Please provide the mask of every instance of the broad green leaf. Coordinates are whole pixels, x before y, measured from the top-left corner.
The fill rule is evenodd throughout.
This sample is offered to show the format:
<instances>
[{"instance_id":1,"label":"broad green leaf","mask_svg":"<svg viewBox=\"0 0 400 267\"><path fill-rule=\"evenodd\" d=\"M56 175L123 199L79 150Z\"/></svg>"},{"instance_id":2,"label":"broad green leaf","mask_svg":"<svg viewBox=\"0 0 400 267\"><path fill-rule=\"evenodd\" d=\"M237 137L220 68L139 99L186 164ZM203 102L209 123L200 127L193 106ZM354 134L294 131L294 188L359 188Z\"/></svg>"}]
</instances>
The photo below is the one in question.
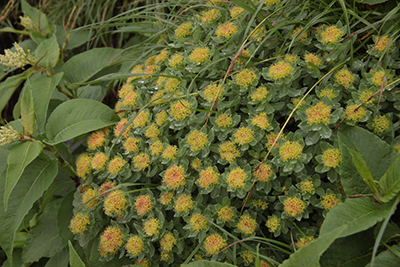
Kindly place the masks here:
<instances>
[{"instance_id":1,"label":"broad green leaf","mask_svg":"<svg viewBox=\"0 0 400 267\"><path fill-rule=\"evenodd\" d=\"M55 67L59 59L60 55L60 48L58 44L56 36L53 35L52 37L40 43L35 52L35 60L39 60L38 65L47 69L50 69L50 67Z\"/></svg>"},{"instance_id":2,"label":"broad green leaf","mask_svg":"<svg viewBox=\"0 0 400 267\"><path fill-rule=\"evenodd\" d=\"M387 0L356 0L357 2L370 5L374 5L383 3L389 1Z\"/></svg>"},{"instance_id":3,"label":"broad green leaf","mask_svg":"<svg viewBox=\"0 0 400 267\"><path fill-rule=\"evenodd\" d=\"M10 264L10 260L8 259L3 263L2 267L26 267L22 260L22 249L17 249L15 250L14 250L12 258L13 258L13 260Z\"/></svg>"},{"instance_id":4,"label":"broad green leaf","mask_svg":"<svg viewBox=\"0 0 400 267\"><path fill-rule=\"evenodd\" d=\"M324 267L340 266L343 267L364 267L370 261L371 257L371 249L374 245L374 233L372 228L365 231L361 232L342 238L336 239L329 248L325 251L321 257L320 261L320 265Z\"/></svg>"},{"instance_id":5,"label":"broad green leaf","mask_svg":"<svg viewBox=\"0 0 400 267\"><path fill-rule=\"evenodd\" d=\"M7 167L7 171L5 183L4 202L4 209L7 210L9 197L14 188L17 184L26 167L36 158L37 158L43 149L43 144L39 141L35 141L31 142L27 141L19 144L14 147L10 152L7 159L8 166Z\"/></svg>"},{"instance_id":6,"label":"broad green leaf","mask_svg":"<svg viewBox=\"0 0 400 267\"><path fill-rule=\"evenodd\" d=\"M306 245L296 252L291 255L289 259L284 261L280 266L283 267L297 267L301 266L314 267L320 267L319 261L320 257L324 252L334 241L336 239L345 231L346 226L343 226L332 231L322 236L310 243Z\"/></svg>"},{"instance_id":7,"label":"broad green leaf","mask_svg":"<svg viewBox=\"0 0 400 267\"><path fill-rule=\"evenodd\" d=\"M32 91L32 95L33 99L38 130L41 134L45 129L45 124L47 117L49 106L50 100L54 91L56 87L59 83L64 73L58 73L52 77L42 76L27 84L26 88L30 87Z\"/></svg>"},{"instance_id":8,"label":"broad green leaf","mask_svg":"<svg viewBox=\"0 0 400 267\"><path fill-rule=\"evenodd\" d=\"M29 88L25 87L25 88L22 95L20 109L21 107L21 121L23 129L23 135L28 136L32 135L34 131L35 115L34 105L31 88Z\"/></svg>"},{"instance_id":9,"label":"broad green leaf","mask_svg":"<svg viewBox=\"0 0 400 267\"><path fill-rule=\"evenodd\" d=\"M8 209L5 212L3 208L0 209L0 220L2 224L0 228L0 243L8 258L12 265L13 246L15 238L15 234L25 216L30 210L37 199L42 196L44 191L48 188L53 181L57 173L58 166L56 161L51 160L46 154L40 154L32 163L27 166L18 183L15 187L10 196ZM4 194L6 175L5 170L0 176L0 197ZM2 196L0 198L0 208L4 205Z\"/></svg>"},{"instance_id":10,"label":"broad green leaf","mask_svg":"<svg viewBox=\"0 0 400 267\"><path fill-rule=\"evenodd\" d=\"M28 263L37 261L43 257L52 257L58 252L62 250L64 246L62 245L61 238L59 237L57 225L57 215L62 199L58 199L50 203L40 217L35 227L32 228L29 234L29 237L26 241L23 250L22 258L24 262Z\"/></svg>"},{"instance_id":11,"label":"broad green leaf","mask_svg":"<svg viewBox=\"0 0 400 267\"><path fill-rule=\"evenodd\" d=\"M73 267L86 267L86 266L77 253L71 243L71 241L68 241L69 250L70 258L70 266Z\"/></svg>"},{"instance_id":12,"label":"broad green leaf","mask_svg":"<svg viewBox=\"0 0 400 267\"><path fill-rule=\"evenodd\" d=\"M355 167L358 173L359 173L363 180L367 185L376 197L380 194L380 189L375 182L374 178L371 173L370 168L369 170L368 166L362 157L361 154L350 148L348 148L349 151L352 156L352 160Z\"/></svg>"},{"instance_id":13,"label":"broad green leaf","mask_svg":"<svg viewBox=\"0 0 400 267\"><path fill-rule=\"evenodd\" d=\"M113 110L107 106L97 101L85 99L73 99L65 102L61 104L53 111L49 117L46 128L47 132L48 143L53 145L62 142L69 140L75 137L116 123L119 121L119 117L115 115Z\"/></svg>"},{"instance_id":14,"label":"broad green leaf","mask_svg":"<svg viewBox=\"0 0 400 267\"><path fill-rule=\"evenodd\" d=\"M68 194L63 198L62 202L58 211L57 219L57 223L59 234L60 237L63 244L67 249L68 245L68 240L73 240L74 236L70 230L69 229L70 222L73 216L73 205L72 205L74 198L74 194L76 191L74 190Z\"/></svg>"},{"instance_id":15,"label":"broad green leaf","mask_svg":"<svg viewBox=\"0 0 400 267\"><path fill-rule=\"evenodd\" d=\"M374 202L372 198L366 197L361 197L359 198L348 198L344 203L340 203L329 212L320 230L320 235L326 234L344 225L346 226L346 231L344 231L340 237L343 237L349 235L368 229L380 221L386 218L390 212L391 205L386 204L380 205Z\"/></svg>"},{"instance_id":16,"label":"broad green leaf","mask_svg":"<svg viewBox=\"0 0 400 267\"><path fill-rule=\"evenodd\" d=\"M64 75L65 80L69 83L82 83L88 81L90 78L103 69L111 65L119 59L121 58L121 51L123 51L119 49L107 48L95 48L83 53L81 53L73 57L64 64L62 68Z\"/></svg>"},{"instance_id":17,"label":"broad green leaf","mask_svg":"<svg viewBox=\"0 0 400 267\"><path fill-rule=\"evenodd\" d=\"M21 83L34 73L35 70L31 69L29 69L24 72L20 74L11 76L12 77L7 78L4 82L0 83L0 112L2 112L4 108L13 94L15 90L19 87Z\"/></svg>"},{"instance_id":18,"label":"broad green leaf","mask_svg":"<svg viewBox=\"0 0 400 267\"><path fill-rule=\"evenodd\" d=\"M392 248L382 252L375 258L374 267L389 267L400 266L400 256L399 258L400 250L400 244L398 244L391 247ZM371 264L369 264L364 267L371 267Z\"/></svg>"},{"instance_id":19,"label":"broad green leaf","mask_svg":"<svg viewBox=\"0 0 400 267\"><path fill-rule=\"evenodd\" d=\"M105 87L98 85L86 85L88 86L83 86L78 88L78 95L80 99L92 99L100 102L103 100L107 93L107 89Z\"/></svg>"},{"instance_id":20,"label":"broad green leaf","mask_svg":"<svg viewBox=\"0 0 400 267\"><path fill-rule=\"evenodd\" d=\"M46 265L43 267L68 267L69 259L69 253L67 249L65 248L62 249L62 250L57 253L47 261Z\"/></svg>"},{"instance_id":21,"label":"broad green leaf","mask_svg":"<svg viewBox=\"0 0 400 267\"><path fill-rule=\"evenodd\" d=\"M0 173L1 173L6 169L7 165L7 158L10 151L8 150L1 150L0 148Z\"/></svg>"},{"instance_id":22,"label":"broad green leaf","mask_svg":"<svg viewBox=\"0 0 400 267\"><path fill-rule=\"evenodd\" d=\"M93 32L89 30L86 30L76 29L69 32L68 41L65 47L65 50L69 50L80 46L88 42ZM56 25L56 30L57 40L60 47L62 47L63 46L66 39L67 35L65 32L64 27L61 25Z\"/></svg>"},{"instance_id":23,"label":"broad green leaf","mask_svg":"<svg viewBox=\"0 0 400 267\"><path fill-rule=\"evenodd\" d=\"M385 203L388 202L396 196L400 191L400 157L398 157L391 165L384 175L382 177L379 182L382 190L382 195L383 195L379 200Z\"/></svg>"},{"instance_id":24,"label":"broad green leaf","mask_svg":"<svg viewBox=\"0 0 400 267\"><path fill-rule=\"evenodd\" d=\"M46 15L37 9L32 7L24 0L21 1L22 6L22 10L27 17L31 18L34 23L39 29L40 26L40 32L44 35L46 35L51 32L51 28L50 24Z\"/></svg>"},{"instance_id":25,"label":"broad green leaf","mask_svg":"<svg viewBox=\"0 0 400 267\"><path fill-rule=\"evenodd\" d=\"M182 264L181 267L229 267L236 266L231 264L225 263L216 262L214 261L200 260L192 263L186 264Z\"/></svg>"}]
</instances>

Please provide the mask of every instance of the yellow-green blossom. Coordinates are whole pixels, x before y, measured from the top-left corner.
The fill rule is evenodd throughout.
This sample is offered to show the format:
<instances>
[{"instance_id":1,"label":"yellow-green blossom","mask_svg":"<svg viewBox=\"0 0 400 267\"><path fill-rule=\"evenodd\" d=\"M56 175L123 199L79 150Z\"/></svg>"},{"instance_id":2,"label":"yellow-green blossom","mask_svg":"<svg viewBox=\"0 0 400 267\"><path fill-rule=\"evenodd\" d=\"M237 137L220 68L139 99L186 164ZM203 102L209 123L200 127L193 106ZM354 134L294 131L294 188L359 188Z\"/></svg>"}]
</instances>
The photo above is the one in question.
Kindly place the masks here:
<instances>
[{"instance_id":1,"label":"yellow-green blossom","mask_svg":"<svg viewBox=\"0 0 400 267\"><path fill-rule=\"evenodd\" d=\"M17 43L15 41L14 45L16 52L12 52L9 48L4 51L5 55L0 55L0 64L7 66L21 68L29 64L33 65L35 62L35 58L30 54L30 50L28 49L26 53L23 48Z\"/></svg>"}]
</instances>

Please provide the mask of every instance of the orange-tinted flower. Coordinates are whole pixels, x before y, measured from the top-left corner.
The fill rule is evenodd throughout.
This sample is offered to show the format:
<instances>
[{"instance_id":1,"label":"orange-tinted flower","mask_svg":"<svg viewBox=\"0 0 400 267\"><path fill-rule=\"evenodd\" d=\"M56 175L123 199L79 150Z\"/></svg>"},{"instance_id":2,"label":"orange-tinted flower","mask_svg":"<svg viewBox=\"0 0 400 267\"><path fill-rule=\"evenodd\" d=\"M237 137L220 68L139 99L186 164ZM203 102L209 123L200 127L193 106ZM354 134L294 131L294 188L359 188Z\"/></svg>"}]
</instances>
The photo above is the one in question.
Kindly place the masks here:
<instances>
[{"instance_id":1,"label":"orange-tinted flower","mask_svg":"<svg viewBox=\"0 0 400 267\"><path fill-rule=\"evenodd\" d=\"M106 199L104 201L104 211L107 215L112 217L120 215L122 215L125 210L126 210L127 206L127 201L123 191L122 191L118 189L117 190L111 191L108 195Z\"/></svg>"},{"instance_id":2,"label":"orange-tinted flower","mask_svg":"<svg viewBox=\"0 0 400 267\"><path fill-rule=\"evenodd\" d=\"M169 167L165 172L163 180L163 184L165 184L169 189L173 189L175 190L182 186L184 186L186 183L185 179L185 175L183 166L179 165L180 166L176 165Z\"/></svg>"},{"instance_id":3,"label":"orange-tinted flower","mask_svg":"<svg viewBox=\"0 0 400 267\"><path fill-rule=\"evenodd\" d=\"M109 158L108 157L105 153L101 152L97 153L96 153L92 159L91 164L92 168L96 170L101 171L105 169L106 162L107 162Z\"/></svg>"},{"instance_id":4,"label":"orange-tinted flower","mask_svg":"<svg viewBox=\"0 0 400 267\"><path fill-rule=\"evenodd\" d=\"M303 150L303 146L297 141L286 141L279 149L279 153L281 157L284 162L289 160L302 158L301 157L301 155Z\"/></svg>"},{"instance_id":5,"label":"orange-tinted flower","mask_svg":"<svg viewBox=\"0 0 400 267\"><path fill-rule=\"evenodd\" d=\"M254 132L252 129L245 127L240 127L238 130L237 129L233 135L235 142L240 145L248 144L254 140Z\"/></svg>"},{"instance_id":6,"label":"orange-tinted flower","mask_svg":"<svg viewBox=\"0 0 400 267\"><path fill-rule=\"evenodd\" d=\"M82 235L84 231L86 231L88 228L89 223L90 225L90 214L84 214L80 212L79 212L71 219L70 226L70 231L74 234Z\"/></svg>"},{"instance_id":7,"label":"orange-tinted flower","mask_svg":"<svg viewBox=\"0 0 400 267\"><path fill-rule=\"evenodd\" d=\"M88 147L90 150L94 150L103 146L106 140L106 134L107 132L103 129L99 131L97 131L95 132L90 135L87 141L88 145Z\"/></svg>"},{"instance_id":8,"label":"orange-tinted flower","mask_svg":"<svg viewBox=\"0 0 400 267\"><path fill-rule=\"evenodd\" d=\"M157 139L159 134L160 134L160 130L158 128L156 124L152 123L146 130L145 132L145 136L150 139L153 140Z\"/></svg>"},{"instance_id":9,"label":"orange-tinted flower","mask_svg":"<svg viewBox=\"0 0 400 267\"><path fill-rule=\"evenodd\" d=\"M115 126L114 130L114 134L117 138L120 135L123 129L126 125L128 121L128 119L126 118L122 118L119 123ZM130 124L124 131L122 135L123 139L124 138L128 137L131 127L132 129L133 124Z\"/></svg>"},{"instance_id":10,"label":"orange-tinted flower","mask_svg":"<svg viewBox=\"0 0 400 267\"><path fill-rule=\"evenodd\" d=\"M341 199L336 196L335 194L331 193L329 194L327 194L322 197L321 204L324 208L324 209L329 211L330 210L334 207L338 205L337 204L341 202Z\"/></svg>"},{"instance_id":11,"label":"orange-tinted flower","mask_svg":"<svg viewBox=\"0 0 400 267\"><path fill-rule=\"evenodd\" d=\"M117 250L123 246L124 242L124 235L119 227L115 226L108 226L101 236L100 239L99 247L100 255L105 258L114 255L117 251Z\"/></svg>"},{"instance_id":12,"label":"orange-tinted flower","mask_svg":"<svg viewBox=\"0 0 400 267\"><path fill-rule=\"evenodd\" d=\"M91 169L90 164L92 159L89 153L84 153L80 155L77 158L76 162L77 174L80 178L84 179L88 178L86 177L91 171Z\"/></svg>"},{"instance_id":13,"label":"orange-tinted flower","mask_svg":"<svg viewBox=\"0 0 400 267\"><path fill-rule=\"evenodd\" d=\"M152 210L153 206L153 204L149 195L140 195L140 196L136 198L135 205L135 209L138 215L141 216L145 215L146 214Z\"/></svg>"},{"instance_id":14,"label":"orange-tinted flower","mask_svg":"<svg viewBox=\"0 0 400 267\"><path fill-rule=\"evenodd\" d=\"M138 93L134 91L130 91L132 92L128 92L125 97L124 97L122 101L122 105L126 107L133 107L137 104L136 103L138 97Z\"/></svg>"},{"instance_id":15,"label":"orange-tinted flower","mask_svg":"<svg viewBox=\"0 0 400 267\"><path fill-rule=\"evenodd\" d=\"M119 89L118 94L119 99L123 99L128 93L133 91L133 87L130 83L126 83Z\"/></svg>"},{"instance_id":16,"label":"orange-tinted flower","mask_svg":"<svg viewBox=\"0 0 400 267\"><path fill-rule=\"evenodd\" d=\"M230 206L223 206L218 212L218 217L221 221L226 222L228 222L234 219L235 214L234 210L235 211L234 207Z\"/></svg>"},{"instance_id":17,"label":"orange-tinted flower","mask_svg":"<svg viewBox=\"0 0 400 267\"><path fill-rule=\"evenodd\" d=\"M374 45L373 50L376 50L381 53L385 51L385 49L387 49L388 44L390 40L391 39L387 36L382 36L384 37L378 37L375 41L375 47ZM389 47L390 49L393 45L393 42Z\"/></svg>"},{"instance_id":18,"label":"orange-tinted flower","mask_svg":"<svg viewBox=\"0 0 400 267\"><path fill-rule=\"evenodd\" d=\"M138 144L140 141L140 139L136 137L129 137L123 142L123 146L125 150L125 151L130 152L137 152L139 151L139 147Z\"/></svg>"},{"instance_id":19,"label":"orange-tinted flower","mask_svg":"<svg viewBox=\"0 0 400 267\"><path fill-rule=\"evenodd\" d=\"M307 122L309 125L321 123L326 125L330 122L329 121L331 113L331 107L326 105L322 102L320 102L315 105L311 107L306 110Z\"/></svg>"},{"instance_id":20,"label":"orange-tinted flower","mask_svg":"<svg viewBox=\"0 0 400 267\"><path fill-rule=\"evenodd\" d=\"M159 232L160 223L159 219L155 218L151 219L150 219L144 222L144 232L147 234L145 235L153 236L158 234Z\"/></svg>"},{"instance_id":21,"label":"orange-tinted flower","mask_svg":"<svg viewBox=\"0 0 400 267\"><path fill-rule=\"evenodd\" d=\"M207 189L211 186L212 186L218 183L218 181L220 174L213 169L213 167L208 167L207 169L203 170L200 171L198 183L201 188L203 188Z\"/></svg>"},{"instance_id":22,"label":"orange-tinted flower","mask_svg":"<svg viewBox=\"0 0 400 267\"><path fill-rule=\"evenodd\" d=\"M221 144L220 143L219 149L219 153L221 158L228 161L229 162L233 162L236 158L240 156L239 150L237 148L234 142L230 141L228 141Z\"/></svg>"},{"instance_id":23,"label":"orange-tinted flower","mask_svg":"<svg viewBox=\"0 0 400 267\"><path fill-rule=\"evenodd\" d=\"M117 156L109 162L108 167L108 171L110 174L115 175L119 173L125 164L127 164L127 162L122 158L118 156Z\"/></svg>"},{"instance_id":24,"label":"orange-tinted flower","mask_svg":"<svg viewBox=\"0 0 400 267\"><path fill-rule=\"evenodd\" d=\"M273 174L273 171L271 165L264 163L263 162L255 172L254 170L254 175L257 177L258 181L265 182L271 181L270 180Z\"/></svg>"},{"instance_id":25,"label":"orange-tinted flower","mask_svg":"<svg viewBox=\"0 0 400 267\"><path fill-rule=\"evenodd\" d=\"M145 246L143 239L139 236L137 235L133 235L135 236L131 236L127 241L125 248L130 255L134 257L136 257L140 255L144 252Z\"/></svg>"},{"instance_id":26,"label":"orange-tinted flower","mask_svg":"<svg viewBox=\"0 0 400 267\"><path fill-rule=\"evenodd\" d=\"M322 64L322 59L318 56L312 53L307 53L304 58L305 62L307 63L311 63L315 65L317 67L321 66ZM312 69L312 67L308 65L307 68Z\"/></svg>"},{"instance_id":27,"label":"orange-tinted flower","mask_svg":"<svg viewBox=\"0 0 400 267\"><path fill-rule=\"evenodd\" d=\"M150 159L147 153L141 153L139 154L133 158L133 163L135 168L141 170L142 170L146 169L149 165Z\"/></svg>"},{"instance_id":28,"label":"orange-tinted flower","mask_svg":"<svg viewBox=\"0 0 400 267\"><path fill-rule=\"evenodd\" d=\"M112 191L106 192L109 190L115 187L115 184L116 183L107 181L103 183L100 187L98 192L100 197L101 198L103 199L107 197L111 192Z\"/></svg>"},{"instance_id":29,"label":"orange-tinted flower","mask_svg":"<svg viewBox=\"0 0 400 267\"><path fill-rule=\"evenodd\" d=\"M192 152L200 150L204 148L207 144L208 143L207 134L201 131L197 130L192 130L188 135L186 140L188 145L189 145L190 149Z\"/></svg>"},{"instance_id":30,"label":"orange-tinted flower","mask_svg":"<svg viewBox=\"0 0 400 267\"><path fill-rule=\"evenodd\" d=\"M302 200L297 197L289 197L284 201L283 206L284 204L284 210L288 215L292 217L296 217L301 214L303 213L306 208L306 203Z\"/></svg>"},{"instance_id":31,"label":"orange-tinted flower","mask_svg":"<svg viewBox=\"0 0 400 267\"><path fill-rule=\"evenodd\" d=\"M233 122L231 116L228 114L225 113L221 114L216 118L215 123L216 123L218 127L222 128L226 128L232 125Z\"/></svg>"},{"instance_id":32,"label":"orange-tinted flower","mask_svg":"<svg viewBox=\"0 0 400 267\"><path fill-rule=\"evenodd\" d=\"M207 221L204 216L199 213L196 213L195 215L194 213L190 219L189 223L191 230L198 233L199 232L202 230L207 229Z\"/></svg>"},{"instance_id":33,"label":"orange-tinted flower","mask_svg":"<svg viewBox=\"0 0 400 267\"><path fill-rule=\"evenodd\" d=\"M227 179L228 186L233 189L237 189L244 188L247 179L247 175L244 171L244 170L239 167L238 167L229 172L226 179Z\"/></svg>"},{"instance_id":34,"label":"orange-tinted flower","mask_svg":"<svg viewBox=\"0 0 400 267\"><path fill-rule=\"evenodd\" d=\"M136 117L133 121L133 126L139 128L144 127L149 121L149 117L150 115L148 111L146 110L142 110Z\"/></svg>"},{"instance_id":35,"label":"orange-tinted flower","mask_svg":"<svg viewBox=\"0 0 400 267\"><path fill-rule=\"evenodd\" d=\"M172 202L174 195L172 192L167 191L167 192L162 193L160 196L160 203L163 205L167 206L172 203Z\"/></svg>"},{"instance_id":36,"label":"orange-tinted flower","mask_svg":"<svg viewBox=\"0 0 400 267\"><path fill-rule=\"evenodd\" d=\"M209 255L217 255L221 249L227 246L227 244L223 237L219 234L212 234L208 236L207 236L204 242L204 247L206 251Z\"/></svg>"},{"instance_id":37,"label":"orange-tinted flower","mask_svg":"<svg viewBox=\"0 0 400 267\"><path fill-rule=\"evenodd\" d=\"M265 112L258 114L253 117L251 121L253 125L258 127L264 130L271 126L271 123L270 123L266 114L266 112Z\"/></svg>"},{"instance_id":38,"label":"orange-tinted flower","mask_svg":"<svg viewBox=\"0 0 400 267\"><path fill-rule=\"evenodd\" d=\"M163 151L164 147L161 141L159 140L156 141L149 146L150 151L151 155L156 156L157 156L161 155L162 151Z\"/></svg>"},{"instance_id":39,"label":"orange-tinted flower","mask_svg":"<svg viewBox=\"0 0 400 267\"><path fill-rule=\"evenodd\" d=\"M164 234L160 241L160 245L162 250L168 252L172 251L173 247L177 244L177 240L171 232L166 232L168 233Z\"/></svg>"},{"instance_id":40,"label":"orange-tinted flower","mask_svg":"<svg viewBox=\"0 0 400 267\"><path fill-rule=\"evenodd\" d=\"M174 206L174 211L177 213L182 212L186 212L192 209L193 207L193 201L190 195L184 194L180 194L175 201Z\"/></svg>"},{"instance_id":41,"label":"orange-tinted flower","mask_svg":"<svg viewBox=\"0 0 400 267\"><path fill-rule=\"evenodd\" d=\"M219 26L218 27L216 31L216 35L218 38L222 38L222 37L227 39L231 37L233 35L238 32L238 27L234 24L229 22Z\"/></svg>"},{"instance_id":42,"label":"orange-tinted flower","mask_svg":"<svg viewBox=\"0 0 400 267\"><path fill-rule=\"evenodd\" d=\"M241 232L242 233L246 235L249 235L254 233L256 228L258 226L256 221L248 215L242 215L239 220L237 227Z\"/></svg>"},{"instance_id":43,"label":"orange-tinted flower","mask_svg":"<svg viewBox=\"0 0 400 267\"><path fill-rule=\"evenodd\" d=\"M173 145L168 145L164 150L161 156L162 158L166 159L171 160L175 159L175 157L177 153L177 146Z\"/></svg>"}]
</instances>

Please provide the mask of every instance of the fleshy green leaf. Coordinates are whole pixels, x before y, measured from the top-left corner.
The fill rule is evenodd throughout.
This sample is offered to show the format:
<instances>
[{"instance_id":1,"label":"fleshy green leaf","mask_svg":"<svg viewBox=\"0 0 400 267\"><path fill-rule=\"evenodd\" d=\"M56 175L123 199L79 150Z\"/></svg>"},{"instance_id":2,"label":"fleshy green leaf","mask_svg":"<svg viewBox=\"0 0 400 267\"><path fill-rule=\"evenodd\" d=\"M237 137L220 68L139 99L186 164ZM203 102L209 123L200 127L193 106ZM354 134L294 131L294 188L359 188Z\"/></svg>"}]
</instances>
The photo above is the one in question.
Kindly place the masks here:
<instances>
[{"instance_id":1,"label":"fleshy green leaf","mask_svg":"<svg viewBox=\"0 0 400 267\"><path fill-rule=\"evenodd\" d=\"M60 49L57 40L57 38L53 35L52 37L48 39L41 42L37 48L35 52L35 59L37 60L41 59L38 63L38 65L47 69L51 67L55 67L59 59L60 53Z\"/></svg>"},{"instance_id":2,"label":"fleshy green leaf","mask_svg":"<svg viewBox=\"0 0 400 267\"><path fill-rule=\"evenodd\" d=\"M35 116L35 112L34 105L31 88L27 87L25 87L22 97L21 102L21 121L23 129L23 135L29 136L33 134L34 130Z\"/></svg>"},{"instance_id":3,"label":"fleshy green leaf","mask_svg":"<svg viewBox=\"0 0 400 267\"><path fill-rule=\"evenodd\" d=\"M22 257L23 261L27 263L39 261L38 260L43 257L52 257L58 252L62 250L64 246L62 245L61 238L59 237L57 225L57 213L61 203L61 198L50 203L40 217L35 227L32 228L29 234L29 237L26 241L23 249L23 253Z\"/></svg>"},{"instance_id":4,"label":"fleshy green leaf","mask_svg":"<svg viewBox=\"0 0 400 267\"><path fill-rule=\"evenodd\" d=\"M15 90L19 87L22 82L32 75L34 70L30 69L18 75L14 75L6 79L4 82L0 83L0 112L2 112L4 108L13 94Z\"/></svg>"},{"instance_id":5,"label":"fleshy green leaf","mask_svg":"<svg viewBox=\"0 0 400 267\"><path fill-rule=\"evenodd\" d=\"M77 253L71 243L71 241L68 241L70 257L70 266L73 267L86 267L86 266Z\"/></svg>"},{"instance_id":6,"label":"fleshy green leaf","mask_svg":"<svg viewBox=\"0 0 400 267\"><path fill-rule=\"evenodd\" d=\"M64 79L69 83L82 83L89 80L90 78L103 69L111 65L120 58L119 55L122 50L110 48L96 48L80 54L73 57L69 60L63 65L62 70L65 74Z\"/></svg>"},{"instance_id":7,"label":"fleshy green leaf","mask_svg":"<svg viewBox=\"0 0 400 267\"><path fill-rule=\"evenodd\" d=\"M370 5L374 5L383 3L389 1L387 0L356 0L357 2Z\"/></svg>"},{"instance_id":8,"label":"fleshy green leaf","mask_svg":"<svg viewBox=\"0 0 400 267\"><path fill-rule=\"evenodd\" d=\"M0 220L2 224L0 228L0 243L4 252L5 250L12 267L12 260L13 246L15 238L15 234L21 223L24 217L32 207L34 203L52 183L57 173L57 162L50 160L48 156L44 154L40 154L32 163L27 166L18 183L12 192L9 199L9 205L7 211L2 208L0 210ZM6 175L5 170L0 176L0 197L4 194ZM0 198L0 208L4 205L2 196Z\"/></svg>"},{"instance_id":9,"label":"fleshy green leaf","mask_svg":"<svg viewBox=\"0 0 400 267\"><path fill-rule=\"evenodd\" d=\"M37 127L40 133L44 132L45 128L45 124L47 117L49 106L50 100L54 91L56 87L59 83L64 73L59 73L51 77L42 76L38 78L27 84L26 88L30 87L32 91L32 95L35 109L35 113L37 122Z\"/></svg>"},{"instance_id":10,"label":"fleshy green leaf","mask_svg":"<svg viewBox=\"0 0 400 267\"><path fill-rule=\"evenodd\" d=\"M379 200L385 203L388 202L396 196L400 191L400 157L398 157L391 165L384 175L382 177L379 182L383 193L381 194L383 195Z\"/></svg>"},{"instance_id":11,"label":"fleshy green leaf","mask_svg":"<svg viewBox=\"0 0 400 267\"><path fill-rule=\"evenodd\" d=\"M26 167L40 154L43 149L43 144L39 141L35 141L31 142L27 141L28 142L23 142L15 146L10 152L7 159L8 164L6 178L5 182L4 203L4 209L7 210L9 197L14 188L17 184Z\"/></svg>"},{"instance_id":12,"label":"fleshy green leaf","mask_svg":"<svg viewBox=\"0 0 400 267\"><path fill-rule=\"evenodd\" d=\"M113 110L107 106L97 101L85 99L76 99L67 101L61 104L53 111L49 117L47 125L47 133L48 143L53 145L62 142L69 140L77 136L114 124L119 121L119 117L115 115Z\"/></svg>"}]
</instances>

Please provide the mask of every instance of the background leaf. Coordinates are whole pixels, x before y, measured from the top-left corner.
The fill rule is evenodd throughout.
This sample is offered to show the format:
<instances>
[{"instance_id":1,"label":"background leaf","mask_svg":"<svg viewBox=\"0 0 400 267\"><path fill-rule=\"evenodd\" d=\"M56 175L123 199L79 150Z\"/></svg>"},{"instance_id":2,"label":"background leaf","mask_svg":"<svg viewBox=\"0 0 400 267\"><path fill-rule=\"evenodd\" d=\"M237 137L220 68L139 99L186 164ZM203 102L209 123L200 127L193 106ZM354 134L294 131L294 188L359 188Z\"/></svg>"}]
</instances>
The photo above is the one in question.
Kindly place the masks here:
<instances>
[{"instance_id":1,"label":"background leaf","mask_svg":"<svg viewBox=\"0 0 400 267\"><path fill-rule=\"evenodd\" d=\"M52 37L41 42L37 48L35 52L35 59L37 60L41 59L38 63L38 65L47 69L50 69L50 67L55 67L59 59L60 55L60 48L58 44L56 36L53 35Z\"/></svg>"},{"instance_id":2,"label":"background leaf","mask_svg":"<svg viewBox=\"0 0 400 267\"><path fill-rule=\"evenodd\" d=\"M387 267L400 266L400 256L399 258L400 250L400 244L398 244L391 247L391 248L381 253L375 258L374 267ZM364 267L371 267L371 264L369 264Z\"/></svg>"},{"instance_id":3,"label":"background leaf","mask_svg":"<svg viewBox=\"0 0 400 267\"><path fill-rule=\"evenodd\" d=\"M62 202L58 211L57 219L57 223L59 234L59 235L64 246L65 248L66 246L67 249L69 240L73 240L74 236L70 230L69 229L70 222L73 216L73 207L72 202L73 204L75 190L68 194L63 198Z\"/></svg>"},{"instance_id":4,"label":"background leaf","mask_svg":"<svg viewBox=\"0 0 400 267\"><path fill-rule=\"evenodd\" d=\"M68 267L69 259L69 253L67 249L65 248L64 248L49 259L44 267Z\"/></svg>"},{"instance_id":5,"label":"background leaf","mask_svg":"<svg viewBox=\"0 0 400 267\"><path fill-rule=\"evenodd\" d=\"M114 124L119 121L119 117L115 115L113 110L107 106L97 101L85 99L76 99L67 101L61 104L53 111L48 120L47 127L47 133L48 143L52 144L52 145L69 140L79 135L105 127Z\"/></svg>"},{"instance_id":6,"label":"background leaf","mask_svg":"<svg viewBox=\"0 0 400 267\"><path fill-rule=\"evenodd\" d=\"M63 65L62 70L65 74L64 78L67 82L72 83L82 83L89 80L90 78L103 69L113 64L116 60L121 58L121 49L105 48L96 48L80 54L73 57L69 60Z\"/></svg>"},{"instance_id":7,"label":"background leaf","mask_svg":"<svg viewBox=\"0 0 400 267\"><path fill-rule=\"evenodd\" d=\"M383 193L382 194L382 198L381 196L380 201L384 202L388 202L396 196L400 190L400 157L397 157L397 158L391 165L384 175L382 177L379 182Z\"/></svg>"},{"instance_id":8,"label":"background leaf","mask_svg":"<svg viewBox=\"0 0 400 267\"><path fill-rule=\"evenodd\" d=\"M71 241L68 241L69 248L70 260L70 266L73 267L86 267L85 265L75 250L71 243Z\"/></svg>"},{"instance_id":9,"label":"background leaf","mask_svg":"<svg viewBox=\"0 0 400 267\"><path fill-rule=\"evenodd\" d=\"M31 229L29 236L25 243L23 250L22 258L24 262L29 263L38 261L41 257L50 257L54 256L57 252L61 251L64 247L62 243L58 233L57 222L57 213L61 203L61 198L50 203L47 207L43 213L39 218L36 226Z\"/></svg>"},{"instance_id":10,"label":"background leaf","mask_svg":"<svg viewBox=\"0 0 400 267\"><path fill-rule=\"evenodd\" d=\"M33 134L34 130L35 116L35 112L34 105L31 88L25 88L22 95L21 102L21 121L23 129L23 135L29 136Z\"/></svg>"},{"instance_id":11,"label":"background leaf","mask_svg":"<svg viewBox=\"0 0 400 267\"><path fill-rule=\"evenodd\" d=\"M50 185L53 181L57 173L57 162L51 160L46 154L40 154L32 163L27 166L18 183L13 190L9 200L9 206L6 213L3 208L0 209L0 220L2 223L2 227L0 227L0 243L4 252L5 250L12 267L12 256L15 234L21 223L24 217L32 207L34 202L43 195L43 193ZM4 171L0 176L0 196L4 195L6 172ZM4 206L3 197L0 197L0 207Z\"/></svg>"},{"instance_id":12,"label":"background leaf","mask_svg":"<svg viewBox=\"0 0 400 267\"><path fill-rule=\"evenodd\" d=\"M40 154L43 149L43 144L39 141L35 141L31 142L27 141L19 144L14 147L10 152L7 159L8 164L6 178L5 182L4 201L4 207L7 211L8 200L12 191L18 182L22 174L27 166Z\"/></svg>"},{"instance_id":13,"label":"background leaf","mask_svg":"<svg viewBox=\"0 0 400 267\"><path fill-rule=\"evenodd\" d=\"M22 11L24 12L27 17L31 18L34 23L37 27L40 27L40 30L43 35L46 35L51 32L51 28L50 24L46 15L37 9L31 6L24 0L22 0L21 3L22 7Z\"/></svg>"}]
</instances>

